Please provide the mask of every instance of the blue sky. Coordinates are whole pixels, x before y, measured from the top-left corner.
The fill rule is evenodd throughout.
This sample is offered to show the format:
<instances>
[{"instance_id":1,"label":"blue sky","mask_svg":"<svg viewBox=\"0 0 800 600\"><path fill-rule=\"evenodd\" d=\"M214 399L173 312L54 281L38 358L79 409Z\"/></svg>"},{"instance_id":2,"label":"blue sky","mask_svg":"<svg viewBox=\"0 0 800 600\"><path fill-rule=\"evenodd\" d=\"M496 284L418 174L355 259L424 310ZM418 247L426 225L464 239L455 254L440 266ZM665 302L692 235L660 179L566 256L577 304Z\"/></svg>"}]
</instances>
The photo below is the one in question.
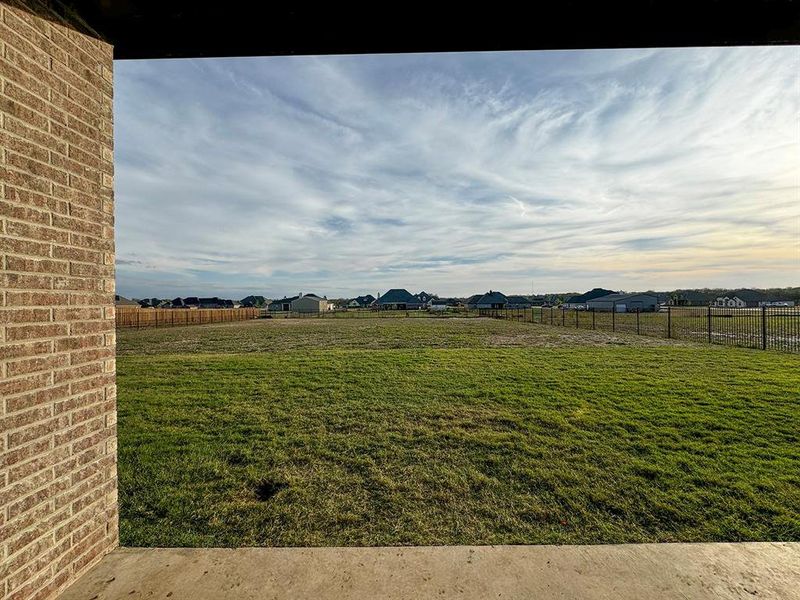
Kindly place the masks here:
<instances>
[{"instance_id":1,"label":"blue sky","mask_svg":"<svg viewBox=\"0 0 800 600\"><path fill-rule=\"evenodd\" d=\"M313 292L335 297L382 292L393 286L448 295L467 295L491 288L514 293L584 290L599 286L621 290L799 285L800 275L800 47L732 48L297 57L140 61L115 62L115 144L117 231L117 290L127 296L219 295L236 298L252 293L269 296Z\"/></svg>"}]
</instances>

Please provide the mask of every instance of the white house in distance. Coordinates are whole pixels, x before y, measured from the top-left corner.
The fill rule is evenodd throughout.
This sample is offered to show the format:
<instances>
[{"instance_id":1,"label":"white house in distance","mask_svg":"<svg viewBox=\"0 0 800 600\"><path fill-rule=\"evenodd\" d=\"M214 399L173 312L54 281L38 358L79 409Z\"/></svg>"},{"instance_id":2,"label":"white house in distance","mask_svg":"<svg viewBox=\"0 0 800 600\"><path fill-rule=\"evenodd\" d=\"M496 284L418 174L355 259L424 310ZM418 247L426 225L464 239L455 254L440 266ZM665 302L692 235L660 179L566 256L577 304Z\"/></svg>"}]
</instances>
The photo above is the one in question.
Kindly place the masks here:
<instances>
[{"instance_id":1,"label":"white house in distance","mask_svg":"<svg viewBox=\"0 0 800 600\"><path fill-rule=\"evenodd\" d=\"M712 302L712 306L730 308L748 308L766 306L781 306L786 307L794 305L794 301L770 299L763 293L756 290L742 289L727 292L723 295L718 297Z\"/></svg>"},{"instance_id":2,"label":"white house in distance","mask_svg":"<svg viewBox=\"0 0 800 600\"><path fill-rule=\"evenodd\" d=\"M291 302L291 311L301 313L320 313L331 309L331 305L326 298L318 296L314 294L302 294Z\"/></svg>"}]
</instances>

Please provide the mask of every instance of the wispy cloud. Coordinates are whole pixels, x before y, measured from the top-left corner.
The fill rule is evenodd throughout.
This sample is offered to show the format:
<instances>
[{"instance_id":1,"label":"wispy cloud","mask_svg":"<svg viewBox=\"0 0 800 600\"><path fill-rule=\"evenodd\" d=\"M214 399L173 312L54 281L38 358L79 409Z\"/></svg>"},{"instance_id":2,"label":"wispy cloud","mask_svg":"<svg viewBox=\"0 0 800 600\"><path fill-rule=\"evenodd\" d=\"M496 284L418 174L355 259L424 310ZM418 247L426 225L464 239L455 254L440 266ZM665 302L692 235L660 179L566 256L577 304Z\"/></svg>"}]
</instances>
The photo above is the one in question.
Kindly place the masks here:
<instances>
[{"instance_id":1,"label":"wispy cloud","mask_svg":"<svg viewBox=\"0 0 800 600\"><path fill-rule=\"evenodd\" d=\"M490 287L514 292L587 289L596 286L630 289L683 287L798 284L800 257L800 48L741 48L226 59L117 62L116 122L118 290L129 295L285 293L312 290L334 296L380 291L397 286L463 295Z\"/></svg>"}]
</instances>

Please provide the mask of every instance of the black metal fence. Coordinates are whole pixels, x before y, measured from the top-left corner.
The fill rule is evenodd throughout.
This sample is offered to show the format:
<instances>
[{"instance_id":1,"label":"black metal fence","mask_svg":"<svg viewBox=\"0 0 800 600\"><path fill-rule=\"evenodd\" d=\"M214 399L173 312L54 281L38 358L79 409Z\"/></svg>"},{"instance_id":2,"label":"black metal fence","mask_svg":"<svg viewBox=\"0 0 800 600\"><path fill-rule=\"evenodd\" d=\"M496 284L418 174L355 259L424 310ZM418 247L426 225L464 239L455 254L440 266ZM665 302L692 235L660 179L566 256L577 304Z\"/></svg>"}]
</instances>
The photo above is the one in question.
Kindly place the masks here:
<instances>
[{"instance_id":1,"label":"black metal fence","mask_svg":"<svg viewBox=\"0 0 800 600\"><path fill-rule=\"evenodd\" d=\"M583 329L630 333L649 336L789 352L800 352L800 307L789 307L727 308L705 307L668 307L656 312L625 312L552 308L514 309L482 309L478 311L480 316L514 319L522 321Z\"/></svg>"},{"instance_id":2,"label":"black metal fence","mask_svg":"<svg viewBox=\"0 0 800 600\"><path fill-rule=\"evenodd\" d=\"M310 312L284 311L270 311L266 309L261 309L261 318L281 319L286 318L315 319L347 319L370 318L443 318L466 317L479 317L478 311L470 310L465 307L450 307L446 310L413 309L409 310L386 310L364 309L340 309L324 311Z\"/></svg>"}]
</instances>

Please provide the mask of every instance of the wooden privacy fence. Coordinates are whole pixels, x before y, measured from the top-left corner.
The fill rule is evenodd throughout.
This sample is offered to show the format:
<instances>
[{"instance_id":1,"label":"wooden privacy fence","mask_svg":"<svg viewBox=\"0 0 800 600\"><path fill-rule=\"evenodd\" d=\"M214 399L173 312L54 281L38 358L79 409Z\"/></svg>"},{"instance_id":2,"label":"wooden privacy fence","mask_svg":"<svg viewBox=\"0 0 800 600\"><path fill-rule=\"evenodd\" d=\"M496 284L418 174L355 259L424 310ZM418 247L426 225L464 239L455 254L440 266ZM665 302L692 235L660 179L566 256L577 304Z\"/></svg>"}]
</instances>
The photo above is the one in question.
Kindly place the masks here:
<instances>
[{"instance_id":1,"label":"wooden privacy fence","mask_svg":"<svg viewBox=\"0 0 800 600\"><path fill-rule=\"evenodd\" d=\"M116 325L117 329L128 328L163 327L239 321L258 318L261 312L259 308L207 309L156 309L128 308L116 307Z\"/></svg>"}]
</instances>

